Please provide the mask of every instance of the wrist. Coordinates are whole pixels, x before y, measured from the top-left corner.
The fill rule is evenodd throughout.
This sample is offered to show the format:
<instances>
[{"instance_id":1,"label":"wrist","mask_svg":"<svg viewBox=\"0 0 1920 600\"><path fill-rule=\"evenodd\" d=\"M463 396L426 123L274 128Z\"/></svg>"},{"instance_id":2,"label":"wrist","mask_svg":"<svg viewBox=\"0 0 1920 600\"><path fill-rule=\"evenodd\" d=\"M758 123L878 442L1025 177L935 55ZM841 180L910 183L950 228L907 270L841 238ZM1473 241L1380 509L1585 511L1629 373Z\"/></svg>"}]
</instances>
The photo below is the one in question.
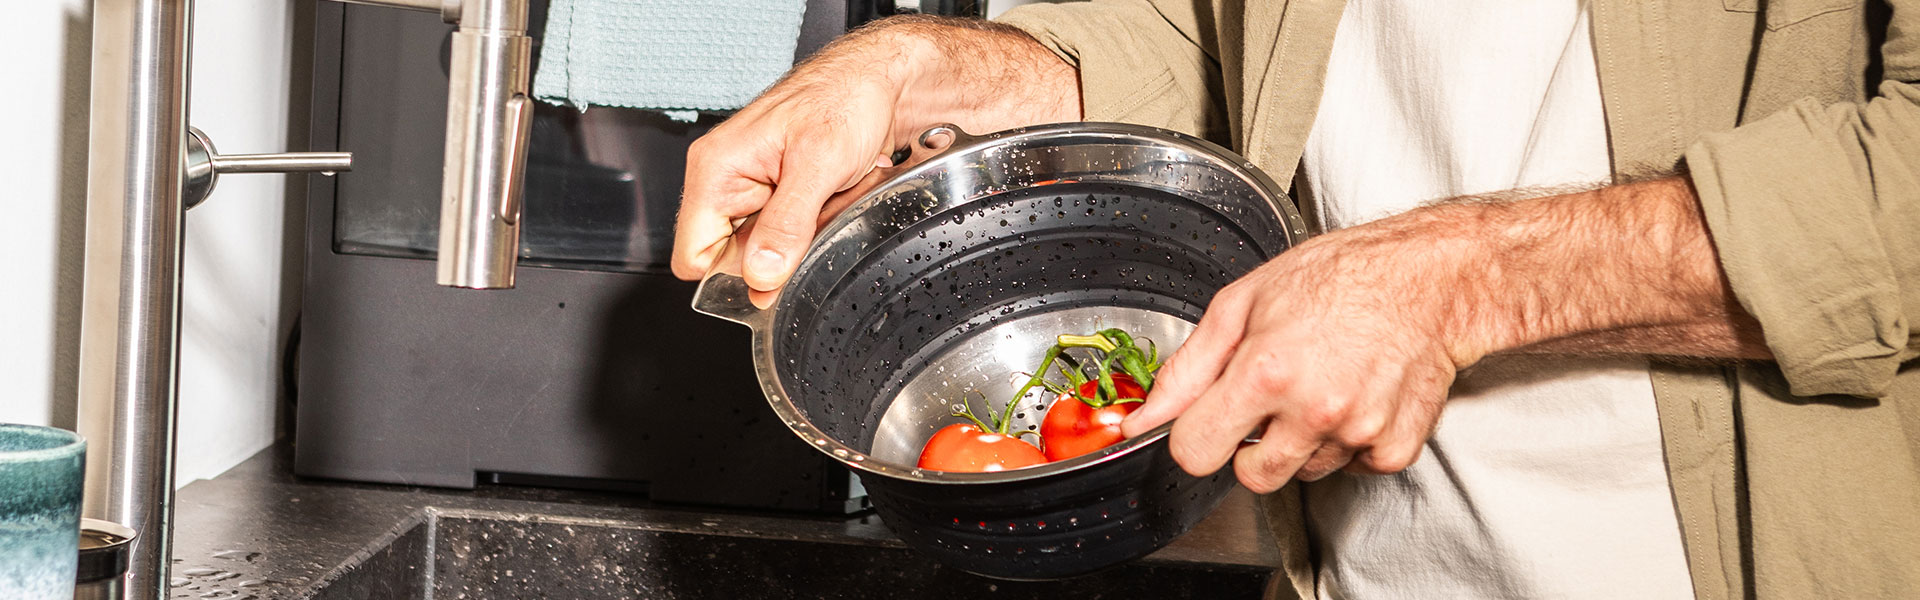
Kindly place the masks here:
<instances>
[{"instance_id":1,"label":"wrist","mask_svg":"<svg viewBox=\"0 0 1920 600\"><path fill-rule=\"evenodd\" d=\"M1550 218L1543 218L1543 199L1512 202L1452 202L1424 207L1322 237L1341 246L1330 251L1353 263L1349 268L1373 270L1386 275L1376 282L1405 314L1403 325L1423 332L1461 369L1488 355L1594 327L1593 314L1565 295L1584 286L1567 282L1565 276L1584 267L1568 259Z\"/></svg>"},{"instance_id":2,"label":"wrist","mask_svg":"<svg viewBox=\"0 0 1920 600\"><path fill-rule=\"evenodd\" d=\"M1525 340L1536 334L1528 324L1537 322L1541 304L1513 291L1516 280L1524 279L1520 265L1508 262L1515 234L1493 205L1460 203L1425 207L1402 215L1392 238L1402 247L1399 253L1411 259L1395 268L1421 273L1407 295L1424 298L1415 305L1429 314L1428 318L1440 344L1456 368L1463 368L1498 350L1525 344Z\"/></svg>"},{"instance_id":3,"label":"wrist","mask_svg":"<svg viewBox=\"0 0 1920 600\"><path fill-rule=\"evenodd\" d=\"M1454 224L1456 243L1450 258L1455 276L1446 317L1448 340L1457 358L1471 361L1492 353L1543 345L1575 337L1688 323L1698 317L1699 307L1721 302L1719 272L1685 180L1666 179L1509 202L1457 203L1435 206L1427 217Z\"/></svg>"}]
</instances>

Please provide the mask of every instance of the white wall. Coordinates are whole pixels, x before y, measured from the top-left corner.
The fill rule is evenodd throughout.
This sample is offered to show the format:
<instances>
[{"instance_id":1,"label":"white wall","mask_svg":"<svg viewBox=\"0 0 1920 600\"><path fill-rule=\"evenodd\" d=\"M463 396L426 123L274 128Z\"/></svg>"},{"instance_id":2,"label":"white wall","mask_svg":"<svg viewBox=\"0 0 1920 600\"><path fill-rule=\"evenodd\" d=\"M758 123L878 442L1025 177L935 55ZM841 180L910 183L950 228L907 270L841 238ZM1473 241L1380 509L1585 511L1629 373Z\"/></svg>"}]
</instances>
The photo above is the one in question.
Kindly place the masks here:
<instances>
[{"instance_id":1,"label":"white wall","mask_svg":"<svg viewBox=\"0 0 1920 600\"><path fill-rule=\"evenodd\" d=\"M7 216L0 219L0 321L0 381L6 382L0 397L0 421L72 426L73 408L53 404L52 397L72 397L79 286L78 262L83 233L88 73L86 66L90 35L89 0L43 0L10 7L12 25L0 41L0 75L20 86L0 99L0 139L12 141L0 145L0 207Z\"/></svg>"},{"instance_id":2,"label":"white wall","mask_svg":"<svg viewBox=\"0 0 1920 600\"><path fill-rule=\"evenodd\" d=\"M0 224L0 344L0 420L72 427L80 268L83 243L90 0L37 0L13 6L10 33L0 37L5 77L21 86L0 97L0 139L9 140L0 151L6 185L0 196L6 215ZM285 175L241 175L223 177L211 199L188 215L184 266L177 471L181 483L215 475L271 443L280 387L281 343L297 300L298 258L286 252L288 218L299 213L288 206ZM288 150L288 119L293 53L294 0L199 0L195 10L190 122L206 131L223 153Z\"/></svg>"}]
</instances>

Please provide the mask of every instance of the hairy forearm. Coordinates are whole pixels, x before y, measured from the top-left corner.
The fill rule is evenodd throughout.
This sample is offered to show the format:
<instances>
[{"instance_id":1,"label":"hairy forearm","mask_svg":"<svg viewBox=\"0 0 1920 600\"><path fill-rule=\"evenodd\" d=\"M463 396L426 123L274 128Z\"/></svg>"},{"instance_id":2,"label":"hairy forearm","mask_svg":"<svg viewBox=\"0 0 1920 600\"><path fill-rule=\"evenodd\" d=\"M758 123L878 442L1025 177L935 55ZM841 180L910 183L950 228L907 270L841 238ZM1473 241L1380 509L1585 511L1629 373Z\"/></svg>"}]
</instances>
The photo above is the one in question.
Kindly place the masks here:
<instances>
[{"instance_id":1,"label":"hairy forearm","mask_svg":"<svg viewBox=\"0 0 1920 600\"><path fill-rule=\"evenodd\" d=\"M1446 326L1456 364L1470 364L1486 354L1502 352L1541 352L1595 354L1649 354L1727 359L1770 358L1756 322L1739 307L1726 284L1689 183L1683 178L1671 178L1511 202L1452 202L1419 209L1378 223L1387 235L1427 241L1417 252L1430 254L1421 261L1444 269L1450 289L1442 293Z\"/></svg>"},{"instance_id":2,"label":"hairy forearm","mask_svg":"<svg viewBox=\"0 0 1920 600\"><path fill-rule=\"evenodd\" d=\"M874 22L835 41L795 70L770 93L789 93L836 78L863 77L893 96L893 140L902 147L927 127L948 122L974 132L991 132L1024 125L1080 120L1081 114L1078 71L1017 28L981 20L925 16L900 16Z\"/></svg>"}]
</instances>

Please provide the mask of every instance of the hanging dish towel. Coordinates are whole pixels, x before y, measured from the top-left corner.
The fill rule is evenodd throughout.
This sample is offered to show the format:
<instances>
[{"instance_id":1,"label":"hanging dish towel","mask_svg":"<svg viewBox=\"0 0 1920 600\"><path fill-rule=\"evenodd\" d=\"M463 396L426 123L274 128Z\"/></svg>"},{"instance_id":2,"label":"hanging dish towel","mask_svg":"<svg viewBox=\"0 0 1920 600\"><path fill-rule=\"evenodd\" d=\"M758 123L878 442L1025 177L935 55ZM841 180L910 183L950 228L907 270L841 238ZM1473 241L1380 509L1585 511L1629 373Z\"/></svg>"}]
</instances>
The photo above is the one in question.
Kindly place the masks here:
<instances>
[{"instance_id":1,"label":"hanging dish towel","mask_svg":"<svg viewBox=\"0 0 1920 600\"><path fill-rule=\"evenodd\" d=\"M573 105L583 110L594 105L662 110L679 120L692 120L698 111L721 111L741 108L786 72L792 64L806 0L555 0L551 3L534 81L534 95L548 102Z\"/></svg>"}]
</instances>

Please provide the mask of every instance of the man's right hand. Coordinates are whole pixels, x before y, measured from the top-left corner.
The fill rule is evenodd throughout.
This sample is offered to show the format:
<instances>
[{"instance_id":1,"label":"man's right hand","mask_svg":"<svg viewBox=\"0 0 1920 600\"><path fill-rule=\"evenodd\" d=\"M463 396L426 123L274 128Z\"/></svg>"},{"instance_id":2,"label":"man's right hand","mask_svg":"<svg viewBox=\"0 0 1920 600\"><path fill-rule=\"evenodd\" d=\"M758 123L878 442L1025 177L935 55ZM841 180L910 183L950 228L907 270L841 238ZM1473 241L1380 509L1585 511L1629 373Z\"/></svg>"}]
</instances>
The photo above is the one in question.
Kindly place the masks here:
<instances>
[{"instance_id":1,"label":"man's right hand","mask_svg":"<svg viewBox=\"0 0 1920 600\"><path fill-rule=\"evenodd\" d=\"M1030 124L1079 120L1080 112L1077 71L1021 31L985 22L927 17L895 17L856 31L827 46L742 110L691 145L672 259L673 272L682 279L702 278L744 217L759 213L752 231L744 231L742 272L757 305L767 305L790 276L818 228L854 198L828 199L855 186L877 167L891 166L889 156L921 131L938 123L953 123L972 131L993 131Z\"/></svg>"}]
</instances>

